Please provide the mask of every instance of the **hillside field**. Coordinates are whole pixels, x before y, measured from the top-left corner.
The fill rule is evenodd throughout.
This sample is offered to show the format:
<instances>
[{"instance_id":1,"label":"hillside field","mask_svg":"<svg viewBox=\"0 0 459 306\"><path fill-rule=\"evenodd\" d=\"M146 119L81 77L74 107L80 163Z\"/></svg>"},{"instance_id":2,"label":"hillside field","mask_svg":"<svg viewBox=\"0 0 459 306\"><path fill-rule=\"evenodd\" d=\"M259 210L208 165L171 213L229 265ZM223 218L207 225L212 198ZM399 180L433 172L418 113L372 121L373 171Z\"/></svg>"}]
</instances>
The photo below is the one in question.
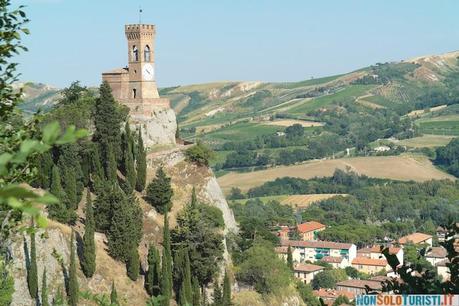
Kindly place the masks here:
<instances>
[{"instance_id":1,"label":"hillside field","mask_svg":"<svg viewBox=\"0 0 459 306\"><path fill-rule=\"evenodd\" d=\"M448 115L446 116L440 116L431 118L421 119L417 120L416 123L419 127L421 132L426 134L445 135L452 135L459 136L459 115Z\"/></svg>"},{"instance_id":2,"label":"hillside field","mask_svg":"<svg viewBox=\"0 0 459 306\"><path fill-rule=\"evenodd\" d=\"M436 168L426 157L419 155L402 155L398 156L386 156L364 157L322 160L318 160L290 166L282 166L254 172L241 173L231 172L218 178L219 183L225 193L228 193L232 187L237 187L244 191L272 180L283 177L297 177L307 179L315 177L320 177L331 176L336 168L343 169L349 168L354 172L376 178L383 178L406 181L412 180L417 181L424 181L432 179L455 179L454 177Z\"/></svg>"},{"instance_id":3,"label":"hillside field","mask_svg":"<svg viewBox=\"0 0 459 306\"><path fill-rule=\"evenodd\" d=\"M402 140L395 142L398 145L402 145L404 146L416 148L429 147L433 148L447 145L454 137L455 136L435 135L429 135L428 134L421 136Z\"/></svg>"}]
</instances>

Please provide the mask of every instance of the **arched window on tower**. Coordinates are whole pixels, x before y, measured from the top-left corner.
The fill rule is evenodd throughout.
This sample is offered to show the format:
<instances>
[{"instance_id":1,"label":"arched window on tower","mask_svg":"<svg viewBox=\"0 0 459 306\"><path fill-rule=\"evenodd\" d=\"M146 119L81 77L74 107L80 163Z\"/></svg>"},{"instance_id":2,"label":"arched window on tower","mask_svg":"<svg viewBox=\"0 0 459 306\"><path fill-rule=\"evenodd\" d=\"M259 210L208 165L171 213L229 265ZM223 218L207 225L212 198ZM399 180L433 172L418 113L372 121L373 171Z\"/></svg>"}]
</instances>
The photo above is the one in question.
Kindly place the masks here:
<instances>
[{"instance_id":1,"label":"arched window on tower","mask_svg":"<svg viewBox=\"0 0 459 306\"><path fill-rule=\"evenodd\" d=\"M138 51L137 47L134 44L132 51L132 57L133 61L137 61L136 62L139 60Z\"/></svg>"},{"instance_id":2,"label":"arched window on tower","mask_svg":"<svg viewBox=\"0 0 459 306\"><path fill-rule=\"evenodd\" d=\"M137 91L138 90L134 89L132 91L132 97L135 99L137 96Z\"/></svg>"},{"instance_id":3,"label":"arched window on tower","mask_svg":"<svg viewBox=\"0 0 459 306\"><path fill-rule=\"evenodd\" d=\"M150 51L150 47L147 45L146 44L144 51L144 61L149 62L150 62L150 57L151 59L150 53L151 55Z\"/></svg>"}]
</instances>

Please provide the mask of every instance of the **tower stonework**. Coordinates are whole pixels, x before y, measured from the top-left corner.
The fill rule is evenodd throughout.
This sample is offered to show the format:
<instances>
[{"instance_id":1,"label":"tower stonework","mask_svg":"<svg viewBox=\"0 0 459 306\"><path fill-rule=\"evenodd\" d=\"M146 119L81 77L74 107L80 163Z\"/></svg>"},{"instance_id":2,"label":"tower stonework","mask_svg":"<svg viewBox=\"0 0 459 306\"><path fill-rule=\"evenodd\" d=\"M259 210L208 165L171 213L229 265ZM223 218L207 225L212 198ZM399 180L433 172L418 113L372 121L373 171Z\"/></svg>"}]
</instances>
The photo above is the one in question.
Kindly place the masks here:
<instances>
[{"instance_id":1,"label":"tower stonework","mask_svg":"<svg viewBox=\"0 0 459 306\"><path fill-rule=\"evenodd\" d=\"M154 25L148 24L130 24L125 26L125 35L127 40L128 66L103 73L102 76L103 81L107 81L111 88L114 98L120 103L126 106L130 109L130 123L138 127L142 127L142 131L144 142L148 145L175 143L175 129L177 128L175 120L175 113L170 107L170 103L168 99L159 97L155 76L155 62L154 41L156 32Z\"/></svg>"},{"instance_id":2,"label":"tower stonework","mask_svg":"<svg viewBox=\"0 0 459 306\"><path fill-rule=\"evenodd\" d=\"M116 69L102 74L102 78L110 84L114 97L121 103L129 107L132 114L141 114L148 115L155 106L170 107L169 99L160 98L157 87L155 78L154 61L154 48L155 26L148 24L132 24L125 26L125 32L128 48L128 66L125 68Z\"/></svg>"}]
</instances>

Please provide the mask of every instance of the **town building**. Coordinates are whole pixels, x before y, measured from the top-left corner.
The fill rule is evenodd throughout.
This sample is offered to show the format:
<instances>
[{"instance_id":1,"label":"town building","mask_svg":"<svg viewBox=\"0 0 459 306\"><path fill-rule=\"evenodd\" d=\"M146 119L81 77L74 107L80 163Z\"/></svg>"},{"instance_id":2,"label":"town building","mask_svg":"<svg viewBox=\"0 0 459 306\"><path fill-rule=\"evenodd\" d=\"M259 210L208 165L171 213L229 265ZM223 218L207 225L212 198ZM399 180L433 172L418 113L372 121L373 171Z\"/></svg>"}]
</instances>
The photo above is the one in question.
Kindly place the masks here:
<instances>
[{"instance_id":1,"label":"town building","mask_svg":"<svg viewBox=\"0 0 459 306\"><path fill-rule=\"evenodd\" d=\"M427 244L428 246L432 246L432 236L427 234L417 232L412 234L399 238L398 243L403 246L404 245L411 243L412 244Z\"/></svg>"},{"instance_id":2,"label":"town building","mask_svg":"<svg viewBox=\"0 0 459 306\"><path fill-rule=\"evenodd\" d=\"M306 241L317 240L318 236L317 238L319 232L324 230L326 227L325 225L315 221L309 221L311 222L307 222L297 225L297 230L302 240Z\"/></svg>"},{"instance_id":3,"label":"town building","mask_svg":"<svg viewBox=\"0 0 459 306\"><path fill-rule=\"evenodd\" d=\"M351 262L356 256L356 246L353 244L345 243L341 243L326 241L307 241L285 240L281 240L281 245L286 247L290 246L292 253L292 257L295 262L303 262L308 261L313 262L318 261L325 257L329 256L334 257L341 257Z\"/></svg>"},{"instance_id":4,"label":"town building","mask_svg":"<svg viewBox=\"0 0 459 306\"><path fill-rule=\"evenodd\" d=\"M284 246L275 247L275 249L274 250L277 255L278 253L279 258L285 260L283 261L287 261L288 251L288 247Z\"/></svg>"},{"instance_id":5,"label":"town building","mask_svg":"<svg viewBox=\"0 0 459 306\"><path fill-rule=\"evenodd\" d=\"M429 249L425 256L425 259L429 262L434 266L435 266L440 262L444 261L446 259L447 253L446 249L442 247L431 247L433 248L429 248Z\"/></svg>"},{"instance_id":6,"label":"town building","mask_svg":"<svg viewBox=\"0 0 459 306\"><path fill-rule=\"evenodd\" d=\"M449 267L446 265L449 263L449 259L445 259L437 263L436 266L437 270L437 274L442 277L442 281L446 281L450 279L451 275Z\"/></svg>"},{"instance_id":7,"label":"town building","mask_svg":"<svg viewBox=\"0 0 459 306\"><path fill-rule=\"evenodd\" d=\"M340 256L338 257L326 256L321 259L321 262L324 262L330 264L333 268L338 269L343 269L348 266L350 265L348 260L345 258Z\"/></svg>"},{"instance_id":8,"label":"town building","mask_svg":"<svg viewBox=\"0 0 459 306\"><path fill-rule=\"evenodd\" d=\"M324 270L324 267L312 264L310 264L298 263L294 265L294 276L299 279L303 282L307 284L311 282L313 279L315 275Z\"/></svg>"},{"instance_id":9,"label":"town building","mask_svg":"<svg viewBox=\"0 0 459 306\"><path fill-rule=\"evenodd\" d=\"M384 255L383 255L381 250L381 246L375 245L373 246L360 249L357 250L357 256L360 257L367 257L373 259L385 259ZM397 255L396 256L402 266L404 262L404 253L403 248L399 247L391 246L388 247L389 251L389 254L393 255Z\"/></svg>"},{"instance_id":10,"label":"town building","mask_svg":"<svg viewBox=\"0 0 459 306\"><path fill-rule=\"evenodd\" d=\"M377 292L381 292L382 290L382 286L380 281L374 280L366 280L352 279L348 279L350 280L345 280L337 283L335 288L339 291L344 291L349 292L355 295L366 294L367 290L367 286L372 291Z\"/></svg>"},{"instance_id":11,"label":"town building","mask_svg":"<svg viewBox=\"0 0 459 306\"><path fill-rule=\"evenodd\" d=\"M383 259L377 259L361 256L363 257L357 257L352 260L352 266L360 272L362 272L368 274L375 274L382 271L387 271L391 269L387 262L387 260Z\"/></svg>"}]
</instances>

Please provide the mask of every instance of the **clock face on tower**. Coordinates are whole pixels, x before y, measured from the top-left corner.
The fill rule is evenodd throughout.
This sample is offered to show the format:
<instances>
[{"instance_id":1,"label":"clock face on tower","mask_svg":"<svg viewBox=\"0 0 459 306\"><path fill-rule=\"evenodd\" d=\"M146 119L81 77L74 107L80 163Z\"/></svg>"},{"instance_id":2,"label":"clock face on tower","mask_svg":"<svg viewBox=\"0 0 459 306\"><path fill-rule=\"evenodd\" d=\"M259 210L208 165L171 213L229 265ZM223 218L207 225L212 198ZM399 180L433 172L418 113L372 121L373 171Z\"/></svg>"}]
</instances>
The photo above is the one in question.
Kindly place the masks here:
<instances>
[{"instance_id":1,"label":"clock face on tower","mask_svg":"<svg viewBox=\"0 0 459 306\"><path fill-rule=\"evenodd\" d=\"M147 63L148 64L144 64L142 70L142 78L147 81L151 81L154 80L154 69L152 65Z\"/></svg>"}]
</instances>

